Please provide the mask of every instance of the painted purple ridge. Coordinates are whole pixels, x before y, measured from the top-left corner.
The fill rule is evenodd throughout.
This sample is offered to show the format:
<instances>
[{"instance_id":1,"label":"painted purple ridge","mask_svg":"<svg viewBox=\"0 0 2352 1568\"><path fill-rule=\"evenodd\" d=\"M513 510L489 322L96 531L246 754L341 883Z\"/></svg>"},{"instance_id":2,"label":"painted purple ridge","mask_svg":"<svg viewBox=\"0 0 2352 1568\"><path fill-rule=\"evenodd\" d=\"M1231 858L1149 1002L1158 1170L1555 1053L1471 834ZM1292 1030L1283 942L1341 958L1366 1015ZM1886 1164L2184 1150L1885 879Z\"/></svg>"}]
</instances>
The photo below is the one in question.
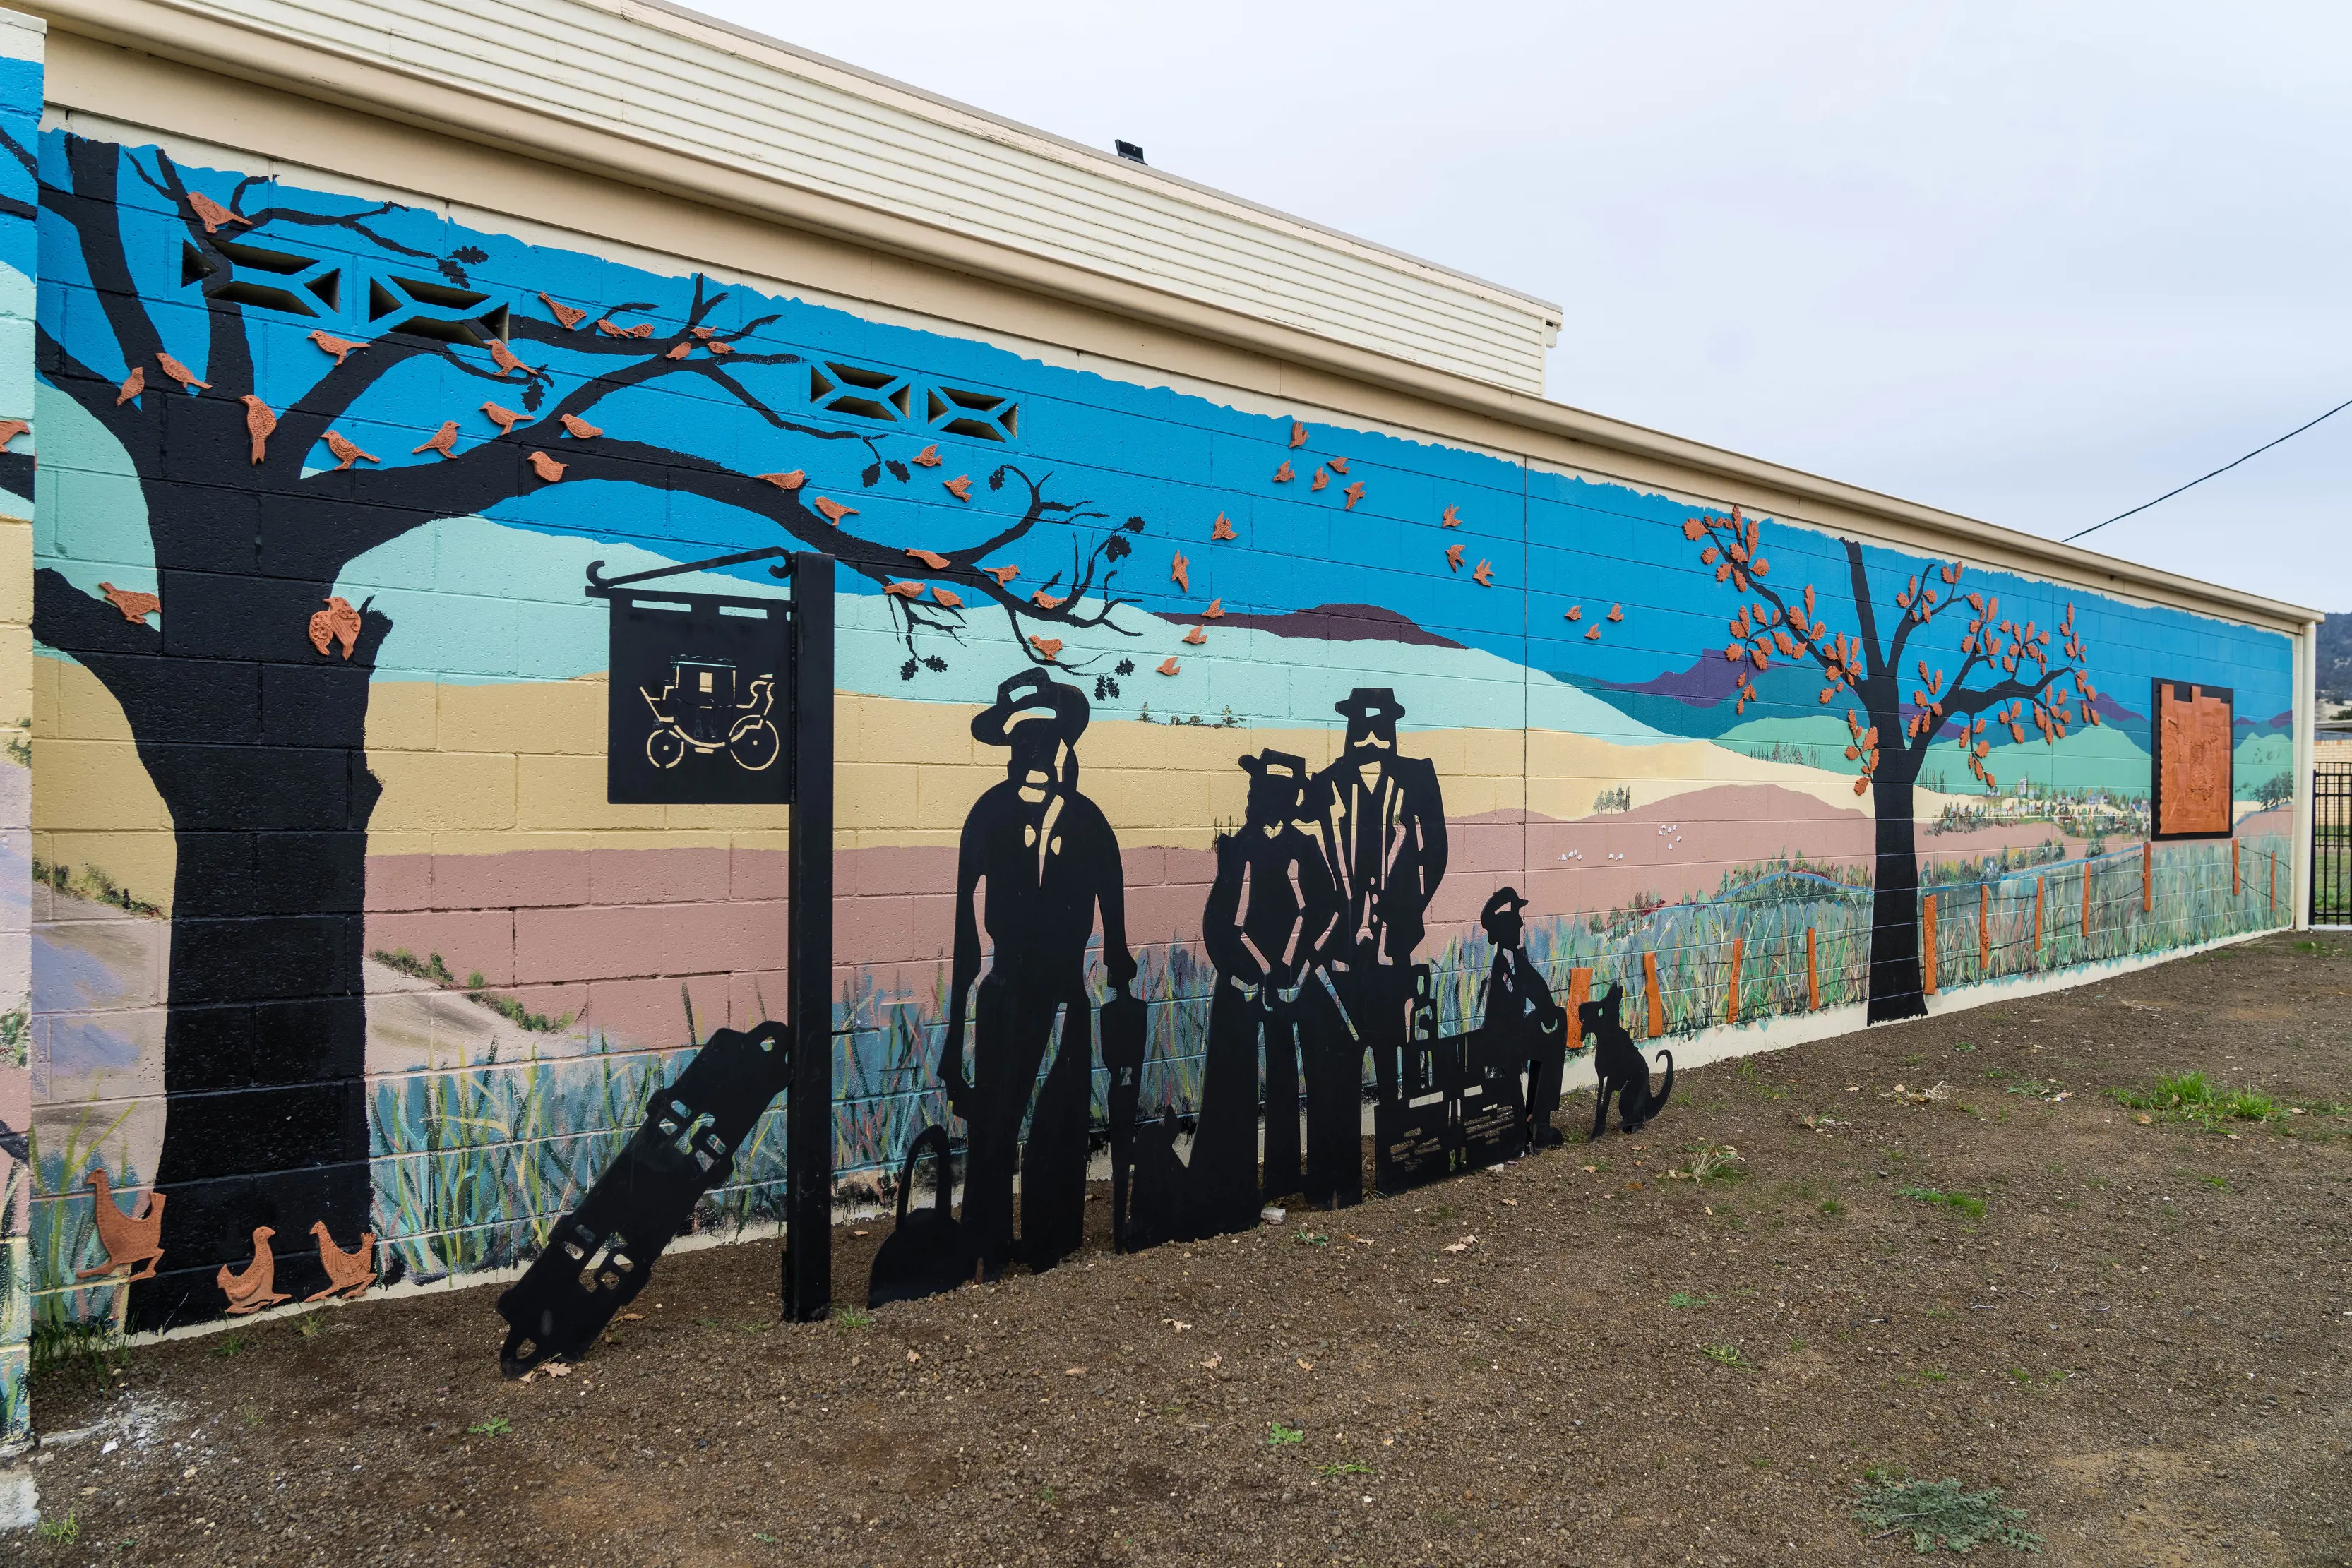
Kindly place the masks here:
<instances>
[{"instance_id":1,"label":"painted purple ridge","mask_svg":"<svg viewBox=\"0 0 2352 1568\"><path fill-rule=\"evenodd\" d=\"M1331 603L1269 616L1229 612L1211 626L1263 630L1278 636L1343 642L1367 640L1461 650L1466 645L1428 631L1404 616L1383 607L1356 603ZM1200 618L1160 612L1161 618L1174 623L1197 623Z\"/></svg>"}]
</instances>

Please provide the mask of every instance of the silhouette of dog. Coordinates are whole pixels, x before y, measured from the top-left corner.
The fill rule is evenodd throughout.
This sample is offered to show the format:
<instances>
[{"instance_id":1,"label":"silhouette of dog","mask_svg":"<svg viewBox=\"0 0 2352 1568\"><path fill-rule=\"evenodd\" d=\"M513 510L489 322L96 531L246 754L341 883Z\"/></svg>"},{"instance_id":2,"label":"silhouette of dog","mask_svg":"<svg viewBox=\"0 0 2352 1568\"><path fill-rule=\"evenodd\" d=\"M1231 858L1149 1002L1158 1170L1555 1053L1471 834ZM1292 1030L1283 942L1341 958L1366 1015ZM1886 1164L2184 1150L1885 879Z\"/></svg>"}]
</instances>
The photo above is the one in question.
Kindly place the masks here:
<instances>
[{"instance_id":1,"label":"silhouette of dog","mask_svg":"<svg viewBox=\"0 0 2352 1568\"><path fill-rule=\"evenodd\" d=\"M1629 1134L1638 1130L1663 1110L1674 1084L1674 1061L1670 1051L1659 1051L1666 1070L1663 1085L1653 1094L1648 1061L1620 1021L1622 985L1612 985L1601 999L1583 1002L1578 1009L1580 1031L1596 1039L1595 1063L1598 1077L1596 1117L1589 1138L1596 1140L1604 1134L1612 1093L1617 1098L1622 1131Z\"/></svg>"}]
</instances>

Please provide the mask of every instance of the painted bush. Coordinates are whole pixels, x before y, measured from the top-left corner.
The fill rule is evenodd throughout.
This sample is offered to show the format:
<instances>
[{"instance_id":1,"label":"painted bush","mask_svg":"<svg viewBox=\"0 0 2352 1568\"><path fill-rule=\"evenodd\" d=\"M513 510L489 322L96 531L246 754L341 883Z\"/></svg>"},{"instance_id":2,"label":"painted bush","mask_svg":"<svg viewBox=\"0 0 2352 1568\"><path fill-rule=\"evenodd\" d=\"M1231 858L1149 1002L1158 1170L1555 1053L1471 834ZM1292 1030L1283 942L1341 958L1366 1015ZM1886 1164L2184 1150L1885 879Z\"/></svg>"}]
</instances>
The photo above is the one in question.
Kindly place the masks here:
<instances>
[{"instance_id":1,"label":"painted bush","mask_svg":"<svg viewBox=\"0 0 2352 1568\"><path fill-rule=\"evenodd\" d=\"M1223 835L1246 820L1244 753L1291 755L1322 781L1345 761L1350 694L1393 693L1394 757L1433 766L1444 848L1406 943L1439 1028L1468 1027L1493 954L1474 916L1505 883L1528 896L1526 957L1564 996L1575 969L1640 999L1637 1031L1770 1030L1817 1009L1902 1018L1948 990L2174 949L2286 920L2270 881L2285 821L2258 809L2288 761L2289 643L2278 635L1890 551L1692 498L1080 371L744 286L532 245L437 217L54 132L39 138L37 873L34 1041L41 1310L158 1325L334 1286L328 1266L372 1234L387 1277L430 1278L525 1259L599 1170L694 1040L782 1009L784 819L773 807L615 805L604 796L606 614L586 580L788 544L840 559L837 1164L850 1184L878 1191L917 1128L950 1118L940 1076L963 822L1005 764L971 727L1009 676L1034 668L1084 699L1083 786L1114 836L1144 1036L1143 1108L1198 1109L1218 975L1202 941ZM2152 682L2231 693L2235 839L2141 848L2150 825ZM713 1228L772 1218L782 1194L779 1106L700 1218ZM162 1200L154 1273L126 1287L85 1186L100 1168L122 1214ZM677 591L774 591L759 562L677 579Z\"/></svg>"}]
</instances>

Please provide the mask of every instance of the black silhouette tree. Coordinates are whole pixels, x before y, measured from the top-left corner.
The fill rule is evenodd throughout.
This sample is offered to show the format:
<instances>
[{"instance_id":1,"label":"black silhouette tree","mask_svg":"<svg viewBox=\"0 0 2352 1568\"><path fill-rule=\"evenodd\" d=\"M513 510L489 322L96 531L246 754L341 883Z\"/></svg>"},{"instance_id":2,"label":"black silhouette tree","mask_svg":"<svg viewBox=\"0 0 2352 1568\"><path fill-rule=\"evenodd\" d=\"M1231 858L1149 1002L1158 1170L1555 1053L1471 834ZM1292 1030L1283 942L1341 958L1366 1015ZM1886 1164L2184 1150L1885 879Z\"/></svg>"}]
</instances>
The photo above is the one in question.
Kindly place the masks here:
<instances>
[{"instance_id":1,"label":"black silhouette tree","mask_svg":"<svg viewBox=\"0 0 2352 1568\"><path fill-rule=\"evenodd\" d=\"M1116 566L1142 521L1097 531L1091 514L1008 464L988 476L992 489L1017 480L1027 501L980 540L935 552L866 538L845 524L857 514L793 474L748 475L696 455L602 432L587 417L614 393L683 380L735 400L779 434L855 449L860 486L912 479L881 436L782 417L736 371L796 362L798 355L737 348L774 316L721 330L709 323L727 297L697 276L683 319L619 326L613 317L653 314L650 302L614 306L595 323L509 313L507 340L463 321L387 331L322 368L253 456L247 399L257 391L254 334L268 297L234 280L307 230L464 287L480 250L434 256L380 232L394 204L245 205L271 183L249 177L222 204L193 190L167 155L67 136L39 202L79 256L121 371L108 375L45 327L37 333L37 373L103 426L130 457L146 506L161 612L139 617L46 568L36 574L36 635L87 667L122 706L142 763L172 817L176 846L165 1054L166 1133L153 1182L167 1194L162 1269L131 1302L140 1324L214 1315L223 1303L213 1273L248 1257L255 1226L276 1228L279 1289L301 1295L322 1282L309 1229L318 1218L348 1248L370 1218L362 917L367 828L381 790L364 754L370 677L392 621L371 602L360 607L353 646L314 649L308 629L349 562L410 530L548 488L600 482L694 496L756 516L890 591L914 677L919 639L961 640L979 610L997 611L1032 662L1053 663L1065 630L1117 631ZM398 367L428 358L533 416L436 458L305 468L336 423ZM175 384L154 315L136 287L122 207L134 179L174 211L207 329L200 386ZM1069 588L1022 593L979 564L1047 523L1071 525Z\"/></svg>"},{"instance_id":2,"label":"black silhouette tree","mask_svg":"<svg viewBox=\"0 0 2352 1568\"><path fill-rule=\"evenodd\" d=\"M1893 631L1884 636L1860 542L1842 539L1857 630L1833 632L1820 617L1814 583L1790 598L1767 583L1770 562L1759 553L1759 527L1735 508L1727 517L1689 517L1682 526L1686 539L1703 545L1699 560L1746 601L1730 620L1723 657L1739 666L1736 712L1742 713L1755 694L1752 678L1779 660L1811 662L1823 674L1821 706L1850 690L1861 706L1847 708L1848 759L1861 765L1853 792L1873 794L1875 842L1867 1019L1874 1022L1924 1014L1914 790L1929 747L1948 734L1963 752L1970 773L1991 793L1998 780L1985 765L1997 740L2023 744L2029 721L2053 747L2074 723L2098 723L2071 601L2054 630L2001 616L1998 597L1964 588L1962 562L1940 563L1892 595ZM1911 641L1959 607L1970 614L1951 679L1912 652ZM1903 663L1914 656L1917 681L1906 700ZM2065 664L2052 661L2053 632Z\"/></svg>"}]
</instances>

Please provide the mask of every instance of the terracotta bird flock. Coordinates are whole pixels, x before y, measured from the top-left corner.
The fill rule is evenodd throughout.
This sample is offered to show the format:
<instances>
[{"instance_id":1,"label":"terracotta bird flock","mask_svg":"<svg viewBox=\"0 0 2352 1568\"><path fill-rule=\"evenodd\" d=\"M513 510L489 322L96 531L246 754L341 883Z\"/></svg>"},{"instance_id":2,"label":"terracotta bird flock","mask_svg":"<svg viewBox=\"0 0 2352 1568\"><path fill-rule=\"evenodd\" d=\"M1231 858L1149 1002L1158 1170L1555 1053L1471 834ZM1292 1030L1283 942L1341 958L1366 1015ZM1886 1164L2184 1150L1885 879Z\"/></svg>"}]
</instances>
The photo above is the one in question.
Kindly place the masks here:
<instances>
[{"instance_id":1,"label":"terracotta bird flock","mask_svg":"<svg viewBox=\"0 0 2352 1568\"><path fill-rule=\"evenodd\" d=\"M1042 660L1054 663L1064 645L1063 640L1045 638L1033 634L1027 639Z\"/></svg>"},{"instance_id":2,"label":"terracotta bird flock","mask_svg":"<svg viewBox=\"0 0 2352 1568\"><path fill-rule=\"evenodd\" d=\"M1366 486L1360 482L1355 482L1349 485L1343 493L1346 497L1346 507L1342 509L1350 510L1362 499L1366 492Z\"/></svg>"},{"instance_id":3,"label":"terracotta bird flock","mask_svg":"<svg viewBox=\"0 0 2352 1568\"><path fill-rule=\"evenodd\" d=\"M1196 646L1204 645L1206 639L1203 628L1197 625L1188 631L1181 640L1185 644Z\"/></svg>"},{"instance_id":4,"label":"terracotta bird flock","mask_svg":"<svg viewBox=\"0 0 2352 1568\"><path fill-rule=\"evenodd\" d=\"M791 471L759 475L754 476L787 492L797 491L805 482L806 476L803 470L795 469Z\"/></svg>"},{"instance_id":5,"label":"terracotta bird flock","mask_svg":"<svg viewBox=\"0 0 2352 1568\"><path fill-rule=\"evenodd\" d=\"M530 368L515 355L502 340L494 337L487 340L487 347L502 380L517 370L529 373Z\"/></svg>"},{"instance_id":6,"label":"terracotta bird flock","mask_svg":"<svg viewBox=\"0 0 2352 1568\"><path fill-rule=\"evenodd\" d=\"M1307 428L1302 422L1293 421L1288 445L1292 448L1297 448L1306 444L1308 434Z\"/></svg>"},{"instance_id":7,"label":"terracotta bird flock","mask_svg":"<svg viewBox=\"0 0 2352 1568\"><path fill-rule=\"evenodd\" d=\"M130 622L143 624L146 617L160 611L160 598L154 594L119 589L110 582L101 581L99 585L104 598Z\"/></svg>"},{"instance_id":8,"label":"terracotta bird flock","mask_svg":"<svg viewBox=\"0 0 2352 1568\"><path fill-rule=\"evenodd\" d=\"M1020 574L1020 569L1015 565L1009 564L1002 566L982 569L986 573L995 576L1001 587L1006 585Z\"/></svg>"},{"instance_id":9,"label":"terracotta bird flock","mask_svg":"<svg viewBox=\"0 0 2352 1568\"><path fill-rule=\"evenodd\" d=\"M1157 672L1163 675L1174 676L1180 673L1179 657L1172 655L1155 667Z\"/></svg>"},{"instance_id":10,"label":"terracotta bird flock","mask_svg":"<svg viewBox=\"0 0 2352 1568\"><path fill-rule=\"evenodd\" d=\"M274 1291L274 1257L268 1242L275 1233L273 1227L257 1227L253 1233L254 1257L243 1270L234 1272L224 1264L216 1272L216 1282L229 1301L226 1312L234 1316L247 1314L290 1299L287 1294Z\"/></svg>"},{"instance_id":11,"label":"terracotta bird flock","mask_svg":"<svg viewBox=\"0 0 2352 1568\"><path fill-rule=\"evenodd\" d=\"M1189 592L1189 560L1180 550L1173 555L1170 574L1171 580L1176 582L1184 591Z\"/></svg>"},{"instance_id":12,"label":"terracotta bird flock","mask_svg":"<svg viewBox=\"0 0 2352 1568\"><path fill-rule=\"evenodd\" d=\"M321 329L316 329L308 334L309 340L324 351L334 357L337 365L341 366L350 353L365 349L371 345L364 342L350 341L337 338Z\"/></svg>"},{"instance_id":13,"label":"terracotta bird flock","mask_svg":"<svg viewBox=\"0 0 2352 1568\"><path fill-rule=\"evenodd\" d=\"M380 463L382 459L367 453L339 433L331 429L324 434L323 440L332 455L339 459L337 471L352 468L355 461L364 460L373 463Z\"/></svg>"},{"instance_id":14,"label":"terracotta bird flock","mask_svg":"<svg viewBox=\"0 0 2352 1568\"><path fill-rule=\"evenodd\" d=\"M1215 517L1210 538L1212 542L1234 539L1238 537L1236 532L1223 513L1220 512Z\"/></svg>"},{"instance_id":15,"label":"terracotta bird flock","mask_svg":"<svg viewBox=\"0 0 2352 1568\"><path fill-rule=\"evenodd\" d=\"M198 193L189 193L188 203L200 219L207 235L215 235L223 225L235 224L249 226L252 221L232 212L209 197Z\"/></svg>"},{"instance_id":16,"label":"terracotta bird flock","mask_svg":"<svg viewBox=\"0 0 2352 1568\"><path fill-rule=\"evenodd\" d=\"M961 501L968 502L970 498L971 482L968 476L961 476L942 482L943 487Z\"/></svg>"},{"instance_id":17,"label":"terracotta bird flock","mask_svg":"<svg viewBox=\"0 0 2352 1568\"><path fill-rule=\"evenodd\" d=\"M458 425L455 420L445 422L432 437L413 450L413 455L419 455L427 450L436 451L445 458L454 456L454 446L458 432Z\"/></svg>"},{"instance_id":18,"label":"terracotta bird flock","mask_svg":"<svg viewBox=\"0 0 2352 1568\"><path fill-rule=\"evenodd\" d=\"M502 434L509 434L517 424L531 423L529 415L507 409L494 402L486 401L481 406L481 412L494 423L499 425Z\"/></svg>"},{"instance_id":19,"label":"terracotta bird flock","mask_svg":"<svg viewBox=\"0 0 2352 1568\"><path fill-rule=\"evenodd\" d=\"M556 459L545 451L533 451L529 454L529 460L534 471L542 481L552 483L561 479L569 465Z\"/></svg>"},{"instance_id":20,"label":"terracotta bird flock","mask_svg":"<svg viewBox=\"0 0 2352 1568\"><path fill-rule=\"evenodd\" d=\"M1330 476L1325 468L1318 466L1315 471L1309 486L1310 492L1319 492L1330 483Z\"/></svg>"},{"instance_id":21,"label":"terracotta bird flock","mask_svg":"<svg viewBox=\"0 0 2352 1568\"><path fill-rule=\"evenodd\" d=\"M211 383L198 379L184 364L169 354L159 350L156 356L160 366L165 374L180 384L184 391L193 388L211 390Z\"/></svg>"},{"instance_id":22,"label":"terracotta bird flock","mask_svg":"<svg viewBox=\"0 0 2352 1568\"><path fill-rule=\"evenodd\" d=\"M362 625L360 612L340 595L328 597L324 601L328 608L311 613L308 628L310 639L321 656L328 654L331 644L340 643L346 662L352 657Z\"/></svg>"},{"instance_id":23,"label":"terracotta bird flock","mask_svg":"<svg viewBox=\"0 0 2352 1568\"><path fill-rule=\"evenodd\" d=\"M338 1296L357 1300L374 1281L377 1276L373 1264L377 1239L373 1232L362 1231L356 1252L345 1254L337 1246L325 1221L315 1221L310 1229L319 1241L319 1258L330 1281L327 1287L305 1299L310 1302Z\"/></svg>"},{"instance_id":24,"label":"terracotta bird flock","mask_svg":"<svg viewBox=\"0 0 2352 1568\"><path fill-rule=\"evenodd\" d=\"M943 461L939 453L937 445L933 444L927 446L910 460L915 465L932 467L940 466Z\"/></svg>"},{"instance_id":25,"label":"terracotta bird flock","mask_svg":"<svg viewBox=\"0 0 2352 1568\"><path fill-rule=\"evenodd\" d=\"M1290 463L1286 459L1273 475L1273 483L1286 483L1295 479L1295 473Z\"/></svg>"},{"instance_id":26,"label":"terracotta bird flock","mask_svg":"<svg viewBox=\"0 0 2352 1568\"><path fill-rule=\"evenodd\" d=\"M118 390L117 406L134 401L143 394L145 388L145 373L143 366L134 365Z\"/></svg>"},{"instance_id":27,"label":"terracotta bird flock","mask_svg":"<svg viewBox=\"0 0 2352 1568\"><path fill-rule=\"evenodd\" d=\"M536 296L548 308L560 324L568 330L576 329L588 314L585 309L565 306L554 300L543 290Z\"/></svg>"},{"instance_id":28,"label":"terracotta bird flock","mask_svg":"<svg viewBox=\"0 0 2352 1568\"><path fill-rule=\"evenodd\" d=\"M560 422L566 433L576 438L586 440L600 437L604 434L603 429L566 412L559 416Z\"/></svg>"},{"instance_id":29,"label":"terracotta bird flock","mask_svg":"<svg viewBox=\"0 0 2352 1568\"><path fill-rule=\"evenodd\" d=\"M857 508L848 507L824 497L815 497L814 505L829 521L837 524L845 517L858 514Z\"/></svg>"},{"instance_id":30,"label":"terracotta bird flock","mask_svg":"<svg viewBox=\"0 0 2352 1568\"><path fill-rule=\"evenodd\" d=\"M251 464L257 466L265 460L266 444L268 437L277 428L278 421L273 412L254 393L242 394L239 400L247 408L246 421L250 439Z\"/></svg>"},{"instance_id":31,"label":"terracotta bird flock","mask_svg":"<svg viewBox=\"0 0 2352 1568\"><path fill-rule=\"evenodd\" d=\"M77 1279L91 1278L140 1265L123 1282L152 1277L163 1249L160 1245L161 1224L167 1195L153 1190L145 1195L135 1212L125 1213L113 1198L106 1171L102 1166L91 1169L87 1184L95 1195L94 1221L99 1239L108 1256L104 1265L78 1271Z\"/></svg>"},{"instance_id":32,"label":"terracotta bird flock","mask_svg":"<svg viewBox=\"0 0 2352 1568\"><path fill-rule=\"evenodd\" d=\"M1444 552L1444 557L1450 569L1456 571L1460 570L1465 555L1465 547L1458 542L1448 547Z\"/></svg>"}]
</instances>

